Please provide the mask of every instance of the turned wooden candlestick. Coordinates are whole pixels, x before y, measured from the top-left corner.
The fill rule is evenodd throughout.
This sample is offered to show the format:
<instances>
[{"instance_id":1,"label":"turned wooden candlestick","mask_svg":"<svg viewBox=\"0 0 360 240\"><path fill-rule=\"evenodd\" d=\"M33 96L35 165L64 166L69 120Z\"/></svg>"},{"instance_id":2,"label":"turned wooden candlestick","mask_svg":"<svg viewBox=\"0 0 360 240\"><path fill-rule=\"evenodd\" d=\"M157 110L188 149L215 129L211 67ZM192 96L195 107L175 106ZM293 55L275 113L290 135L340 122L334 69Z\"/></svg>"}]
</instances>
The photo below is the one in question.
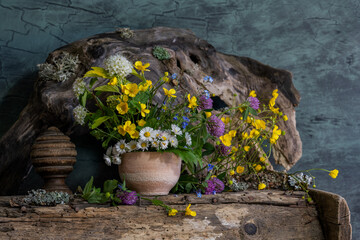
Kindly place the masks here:
<instances>
[{"instance_id":1,"label":"turned wooden candlestick","mask_svg":"<svg viewBox=\"0 0 360 240\"><path fill-rule=\"evenodd\" d=\"M38 137L32 147L31 156L32 163L36 170L36 172L42 176L45 182L44 189L47 191L60 191L72 194L72 192L65 183L65 180L69 173L73 172L73 165L75 164L77 152L76 153L75 145L71 142L69 137L64 135L57 127L50 127Z\"/></svg>"}]
</instances>

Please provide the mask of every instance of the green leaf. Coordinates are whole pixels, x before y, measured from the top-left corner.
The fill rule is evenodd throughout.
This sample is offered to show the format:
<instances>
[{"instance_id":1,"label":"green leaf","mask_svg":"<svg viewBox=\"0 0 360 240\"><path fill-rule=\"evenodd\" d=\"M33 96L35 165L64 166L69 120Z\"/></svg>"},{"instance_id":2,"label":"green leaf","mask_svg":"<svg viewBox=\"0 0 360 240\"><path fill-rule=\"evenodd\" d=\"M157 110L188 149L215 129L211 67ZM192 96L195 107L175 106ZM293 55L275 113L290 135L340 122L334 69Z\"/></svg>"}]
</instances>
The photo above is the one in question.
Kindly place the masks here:
<instances>
[{"instance_id":1,"label":"green leaf","mask_svg":"<svg viewBox=\"0 0 360 240\"><path fill-rule=\"evenodd\" d=\"M92 129L94 129L101 125L101 124L111 118L108 116L104 116L99 118L98 118L94 120L93 124L91 126Z\"/></svg>"},{"instance_id":2,"label":"green leaf","mask_svg":"<svg viewBox=\"0 0 360 240\"><path fill-rule=\"evenodd\" d=\"M219 179L223 181L224 181L226 174L226 172L224 172L220 174L216 177Z\"/></svg>"},{"instance_id":3,"label":"green leaf","mask_svg":"<svg viewBox=\"0 0 360 240\"><path fill-rule=\"evenodd\" d=\"M89 87L92 88L95 83L98 79L97 78L93 78L90 80Z\"/></svg>"},{"instance_id":4,"label":"green leaf","mask_svg":"<svg viewBox=\"0 0 360 240\"><path fill-rule=\"evenodd\" d=\"M257 111L254 109L250 107L249 106L249 111L252 115L257 116Z\"/></svg>"},{"instance_id":5,"label":"green leaf","mask_svg":"<svg viewBox=\"0 0 360 240\"><path fill-rule=\"evenodd\" d=\"M243 120L246 121L249 113L249 107L247 107L243 113Z\"/></svg>"},{"instance_id":6,"label":"green leaf","mask_svg":"<svg viewBox=\"0 0 360 240\"><path fill-rule=\"evenodd\" d=\"M104 182L104 188L103 190L105 193L108 192L112 193L114 189L116 189L118 185L118 181L115 179L111 180L108 180Z\"/></svg>"},{"instance_id":7,"label":"green leaf","mask_svg":"<svg viewBox=\"0 0 360 240\"><path fill-rule=\"evenodd\" d=\"M81 97L81 101L80 102L83 107L87 106L86 105L86 102L88 94L88 93L86 90L83 95Z\"/></svg>"},{"instance_id":8,"label":"green leaf","mask_svg":"<svg viewBox=\"0 0 360 240\"><path fill-rule=\"evenodd\" d=\"M187 193L191 193L190 192L192 188L192 184L191 183L187 183L185 189Z\"/></svg>"},{"instance_id":9,"label":"green leaf","mask_svg":"<svg viewBox=\"0 0 360 240\"><path fill-rule=\"evenodd\" d=\"M100 67L92 67L92 70L89 70L89 71L85 73L84 77L94 77L109 78L110 76L108 74L106 70Z\"/></svg>"},{"instance_id":10,"label":"green leaf","mask_svg":"<svg viewBox=\"0 0 360 240\"><path fill-rule=\"evenodd\" d=\"M120 93L119 89L116 85L112 86L114 85L104 85L100 86L94 89L94 91L110 92Z\"/></svg>"},{"instance_id":11,"label":"green leaf","mask_svg":"<svg viewBox=\"0 0 360 240\"><path fill-rule=\"evenodd\" d=\"M211 154L215 151L215 147L211 144L207 142L207 143L204 144L203 149L205 149L204 153L203 151L202 153L202 157L207 156Z\"/></svg>"},{"instance_id":12,"label":"green leaf","mask_svg":"<svg viewBox=\"0 0 360 240\"><path fill-rule=\"evenodd\" d=\"M86 201L87 199L90 195L93 185L93 179L94 181L93 175L90 180L87 182L83 191L82 197L83 197Z\"/></svg>"}]
</instances>

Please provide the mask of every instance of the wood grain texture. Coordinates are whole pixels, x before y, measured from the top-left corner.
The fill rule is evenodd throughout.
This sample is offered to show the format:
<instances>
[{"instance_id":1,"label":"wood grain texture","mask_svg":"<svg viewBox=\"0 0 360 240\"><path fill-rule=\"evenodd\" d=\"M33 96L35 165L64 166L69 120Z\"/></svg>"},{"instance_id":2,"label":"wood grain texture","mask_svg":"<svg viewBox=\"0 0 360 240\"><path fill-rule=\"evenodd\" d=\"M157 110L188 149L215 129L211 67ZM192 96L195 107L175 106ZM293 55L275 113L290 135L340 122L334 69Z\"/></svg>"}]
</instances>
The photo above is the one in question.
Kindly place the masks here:
<instances>
[{"instance_id":1,"label":"wood grain texture","mask_svg":"<svg viewBox=\"0 0 360 240\"><path fill-rule=\"evenodd\" d=\"M186 217L180 214L174 217L168 217L165 211L161 208L150 205L148 201L143 201L137 206L121 206L111 207L107 205L100 206L88 204L81 201L76 201L70 205L58 205L54 207L45 207L9 208L8 203L10 197L0 197L0 239L77 239L81 238L92 239L269 239L324 239L315 205L306 205L302 197L303 193L297 191L292 194L281 191L249 191L241 193L226 193L215 195L208 195L198 199L192 195L164 196L158 198L178 210L184 210L188 203L192 204L191 209L197 212L197 217Z\"/></svg>"}]
</instances>

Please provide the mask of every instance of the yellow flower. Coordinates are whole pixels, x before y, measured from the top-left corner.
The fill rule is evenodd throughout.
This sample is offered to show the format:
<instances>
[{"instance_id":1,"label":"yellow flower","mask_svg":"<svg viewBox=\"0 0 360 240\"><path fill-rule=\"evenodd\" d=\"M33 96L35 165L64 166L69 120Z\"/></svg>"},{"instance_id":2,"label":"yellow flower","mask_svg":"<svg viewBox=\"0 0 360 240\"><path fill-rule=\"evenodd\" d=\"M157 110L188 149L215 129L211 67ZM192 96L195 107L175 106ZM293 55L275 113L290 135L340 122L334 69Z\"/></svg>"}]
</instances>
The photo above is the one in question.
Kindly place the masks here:
<instances>
[{"instance_id":1,"label":"yellow flower","mask_svg":"<svg viewBox=\"0 0 360 240\"><path fill-rule=\"evenodd\" d=\"M266 188L266 184L262 183L261 182L258 186L258 190L261 190Z\"/></svg>"},{"instance_id":2,"label":"yellow flower","mask_svg":"<svg viewBox=\"0 0 360 240\"><path fill-rule=\"evenodd\" d=\"M118 82L117 77L113 76L115 77L111 78L108 84L108 85L112 85L113 86L117 84Z\"/></svg>"},{"instance_id":3,"label":"yellow flower","mask_svg":"<svg viewBox=\"0 0 360 240\"><path fill-rule=\"evenodd\" d=\"M146 109L146 104L142 104L141 102L140 106L141 104L141 113L142 117L145 117L146 115L147 114L151 111L148 109Z\"/></svg>"},{"instance_id":4,"label":"yellow flower","mask_svg":"<svg viewBox=\"0 0 360 240\"><path fill-rule=\"evenodd\" d=\"M223 117L222 116L221 121L225 123L223 124L228 124L230 121L230 117Z\"/></svg>"},{"instance_id":5,"label":"yellow flower","mask_svg":"<svg viewBox=\"0 0 360 240\"><path fill-rule=\"evenodd\" d=\"M125 102L129 101L128 100L128 96L127 95L123 95L122 100Z\"/></svg>"},{"instance_id":6,"label":"yellow flower","mask_svg":"<svg viewBox=\"0 0 360 240\"><path fill-rule=\"evenodd\" d=\"M130 83L126 85L126 87L125 94L130 96L131 97L135 97L139 91L138 86L136 83Z\"/></svg>"},{"instance_id":7,"label":"yellow flower","mask_svg":"<svg viewBox=\"0 0 360 240\"><path fill-rule=\"evenodd\" d=\"M265 162L265 158L264 157L260 157L259 161L260 159L260 162Z\"/></svg>"},{"instance_id":8,"label":"yellow flower","mask_svg":"<svg viewBox=\"0 0 360 240\"><path fill-rule=\"evenodd\" d=\"M196 216L196 212L191 210L190 208L191 204L190 203L186 209L185 215L189 215L195 217Z\"/></svg>"},{"instance_id":9,"label":"yellow flower","mask_svg":"<svg viewBox=\"0 0 360 240\"><path fill-rule=\"evenodd\" d=\"M330 170L329 174L331 177L335 179L338 175L339 171L336 169L335 169L331 171Z\"/></svg>"},{"instance_id":10,"label":"yellow flower","mask_svg":"<svg viewBox=\"0 0 360 240\"><path fill-rule=\"evenodd\" d=\"M231 176L235 174L235 171L233 170L232 169L229 173Z\"/></svg>"},{"instance_id":11,"label":"yellow flower","mask_svg":"<svg viewBox=\"0 0 360 240\"><path fill-rule=\"evenodd\" d=\"M176 98L176 96L174 95L176 92L176 90L174 89L167 90L166 88L163 88L164 92L167 97L172 98L170 97Z\"/></svg>"},{"instance_id":12,"label":"yellow flower","mask_svg":"<svg viewBox=\"0 0 360 240\"><path fill-rule=\"evenodd\" d=\"M226 146L228 146L228 148L231 144L232 139L231 135L227 134L226 134L222 136L220 136L220 138L221 142Z\"/></svg>"},{"instance_id":13,"label":"yellow flower","mask_svg":"<svg viewBox=\"0 0 360 240\"><path fill-rule=\"evenodd\" d=\"M205 112L205 114L207 118L211 117L212 113L210 112Z\"/></svg>"},{"instance_id":14,"label":"yellow flower","mask_svg":"<svg viewBox=\"0 0 360 240\"><path fill-rule=\"evenodd\" d=\"M139 91L146 91L147 89L152 87L152 82L150 80L146 80L146 83L142 84L139 85Z\"/></svg>"},{"instance_id":15,"label":"yellow flower","mask_svg":"<svg viewBox=\"0 0 360 240\"><path fill-rule=\"evenodd\" d=\"M232 185L234 183L232 182L234 181L230 180L228 181L229 185Z\"/></svg>"},{"instance_id":16,"label":"yellow flower","mask_svg":"<svg viewBox=\"0 0 360 240\"><path fill-rule=\"evenodd\" d=\"M170 211L169 209L168 216L174 216L179 212L175 209L171 209Z\"/></svg>"},{"instance_id":17,"label":"yellow flower","mask_svg":"<svg viewBox=\"0 0 360 240\"><path fill-rule=\"evenodd\" d=\"M137 121L138 125L138 126L143 127L146 123L146 121L145 121L142 119Z\"/></svg>"},{"instance_id":18,"label":"yellow flower","mask_svg":"<svg viewBox=\"0 0 360 240\"><path fill-rule=\"evenodd\" d=\"M255 129L252 129L250 132L249 138L254 138L256 137L261 133Z\"/></svg>"},{"instance_id":19,"label":"yellow flower","mask_svg":"<svg viewBox=\"0 0 360 240\"><path fill-rule=\"evenodd\" d=\"M274 89L276 90L273 90L272 94L273 98L277 99L275 98L277 98L279 94L278 93L278 89Z\"/></svg>"},{"instance_id":20,"label":"yellow flower","mask_svg":"<svg viewBox=\"0 0 360 240\"><path fill-rule=\"evenodd\" d=\"M240 166L239 165L236 169L236 172L239 174L243 173L245 169L244 167Z\"/></svg>"},{"instance_id":21,"label":"yellow flower","mask_svg":"<svg viewBox=\"0 0 360 240\"><path fill-rule=\"evenodd\" d=\"M116 107L116 108L119 113L119 114L123 115L127 113L129 109L128 106L129 105L125 102L120 102Z\"/></svg>"},{"instance_id":22,"label":"yellow flower","mask_svg":"<svg viewBox=\"0 0 360 240\"><path fill-rule=\"evenodd\" d=\"M143 71L151 71L147 69L150 65L150 63L147 63L143 65L141 61L136 61L134 65L135 68L143 73L145 72Z\"/></svg>"},{"instance_id":23,"label":"yellow flower","mask_svg":"<svg viewBox=\"0 0 360 240\"><path fill-rule=\"evenodd\" d=\"M129 132L131 138L134 139L140 138L139 137L139 132L135 130L134 132L130 134Z\"/></svg>"},{"instance_id":24,"label":"yellow flower","mask_svg":"<svg viewBox=\"0 0 360 240\"><path fill-rule=\"evenodd\" d=\"M262 166L258 164L258 166L257 164L255 168L256 172L258 172L262 170Z\"/></svg>"},{"instance_id":25,"label":"yellow flower","mask_svg":"<svg viewBox=\"0 0 360 240\"><path fill-rule=\"evenodd\" d=\"M235 137L236 135L236 130L231 130L230 132L229 130L229 134L231 137Z\"/></svg>"},{"instance_id":26,"label":"yellow flower","mask_svg":"<svg viewBox=\"0 0 360 240\"><path fill-rule=\"evenodd\" d=\"M249 138L249 136L247 132L243 132L242 135L242 139L245 140Z\"/></svg>"},{"instance_id":27,"label":"yellow flower","mask_svg":"<svg viewBox=\"0 0 360 240\"><path fill-rule=\"evenodd\" d=\"M168 74L170 73L166 72L165 73L163 79L165 83L166 81L166 83L170 81L169 77L168 79Z\"/></svg>"},{"instance_id":28,"label":"yellow flower","mask_svg":"<svg viewBox=\"0 0 360 240\"><path fill-rule=\"evenodd\" d=\"M247 153L250 149L250 146L244 146L244 149Z\"/></svg>"},{"instance_id":29,"label":"yellow flower","mask_svg":"<svg viewBox=\"0 0 360 240\"><path fill-rule=\"evenodd\" d=\"M256 97L256 94L254 90L253 90L249 93L249 97Z\"/></svg>"},{"instance_id":30,"label":"yellow flower","mask_svg":"<svg viewBox=\"0 0 360 240\"><path fill-rule=\"evenodd\" d=\"M272 137L270 139L270 143L275 144L281 134L281 130L277 128L279 127L276 125L275 125L273 130Z\"/></svg>"},{"instance_id":31,"label":"yellow flower","mask_svg":"<svg viewBox=\"0 0 360 240\"><path fill-rule=\"evenodd\" d=\"M262 129L264 130L266 128L266 124L265 121L264 121L260 119L256 119L252 124L257 130Z\"/></svg>"},{"instance_id":32,"label":"yellow flower","mask_svg":"<svg viewBox=\"0 0 360 240\"><path fill-rule=\"evenodd\" d=\"M234 147L232 147L231 152L234 153L238 151L238 148Z\"/></svg>"},{"instance_id":33,"label":"yellow flower","mask_svg":"<svg viewBox=\"0 0 360 240\"><path fill-rule=\"evenodd\" d=\"M284 115L283 118L284 121L287 121L288 119L287 115Z\"/></svg>"},{"instance_id":34,"label":"yellow flower","mask_svg":"<svg viewBox=\"0 0 360 240\"><path fill-rule=\"evenodd\" d=\"M126 131L124 130L124 126L120 125L118 126L117 127L119 134L121 134L123 137L126 133Z\"/></svg>"},{"instance_id":35,"label":"yellow flower","mask_svg":"<svg viewBox=\"0 0 360 240\"><path fill-rule=\"evenodd\" d=\"M135 134L136 130L134 129L136 129L136 125L133 123L130 122L132 121L126 121L123 128L124 128L125 131L131 135Z\"/></svg>"},{"instance_id":36,"label":"yellow flower","mask_svg":"<svg viewBox=\"0 0 360 240\"><path fill-rule=\"evenodd\" d=\"M196 107L198 106L197 102L197 98L194 96L190 98L190 94L189 93L187 97L189 102L188 108L192 108L191 109Z\"/></svg>"}]
</instances>

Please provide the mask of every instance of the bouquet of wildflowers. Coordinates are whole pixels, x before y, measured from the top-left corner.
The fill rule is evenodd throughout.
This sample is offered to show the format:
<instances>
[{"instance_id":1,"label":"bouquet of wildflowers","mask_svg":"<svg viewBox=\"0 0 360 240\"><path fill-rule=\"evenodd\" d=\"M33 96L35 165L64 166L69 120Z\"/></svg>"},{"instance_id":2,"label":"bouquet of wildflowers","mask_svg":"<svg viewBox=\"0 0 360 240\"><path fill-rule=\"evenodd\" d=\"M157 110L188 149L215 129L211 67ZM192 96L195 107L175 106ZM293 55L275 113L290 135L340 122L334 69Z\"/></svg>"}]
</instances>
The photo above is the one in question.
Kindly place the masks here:
<instances>
[{"instance_id":1,"label":"bouquet of wildflowers","mask_svg":"<svg viewBox=\"0 0 360 240\"><path fill-rule=\"evenodd\" d=\"M180 80L175 72L171 75L167 72L155 81L148 80L145 76L150 64L137 61L133 64L120 54L108 57L104 63L104 68L94 67L81 78L77 79L73 89L80 103L74 110L74 117L77 123L88 126L92 135L102 142L102 146L107 149L104 158L106 165L121 164L121 155L128 152L139 151L170 151L180 156L185 163L182 176L174 190L179 191L188 191L200 190L206 193L221 192L224 188L224 184L220 184L220 179L225 180L227 185L231 185L233 175L262 171L270 152L266 153L262 150L265 141L273 145L283 133L276 124L280 120L286 121L287 117L280 112L275 106L275 102L278 95L276 88L272 93L272 97L267 104L260 104L255 92L251 91L248 98L241 104L218 111L213 110L213 101L210 93L206 89L196 96L187 95L177 96L177 87L171 88L163 87L172 80ZM214 79L207 75L204 79L205 84L211 83ZM97 84L100 78L108 80L102 85ZM161 104L155 102L154 96L161 98ZM136 76L134 81L128 80L129 76ZM205 168L208 173L204 176ZM214 175L219 176L215 180Z\"/></svg>"}]
</instances>

